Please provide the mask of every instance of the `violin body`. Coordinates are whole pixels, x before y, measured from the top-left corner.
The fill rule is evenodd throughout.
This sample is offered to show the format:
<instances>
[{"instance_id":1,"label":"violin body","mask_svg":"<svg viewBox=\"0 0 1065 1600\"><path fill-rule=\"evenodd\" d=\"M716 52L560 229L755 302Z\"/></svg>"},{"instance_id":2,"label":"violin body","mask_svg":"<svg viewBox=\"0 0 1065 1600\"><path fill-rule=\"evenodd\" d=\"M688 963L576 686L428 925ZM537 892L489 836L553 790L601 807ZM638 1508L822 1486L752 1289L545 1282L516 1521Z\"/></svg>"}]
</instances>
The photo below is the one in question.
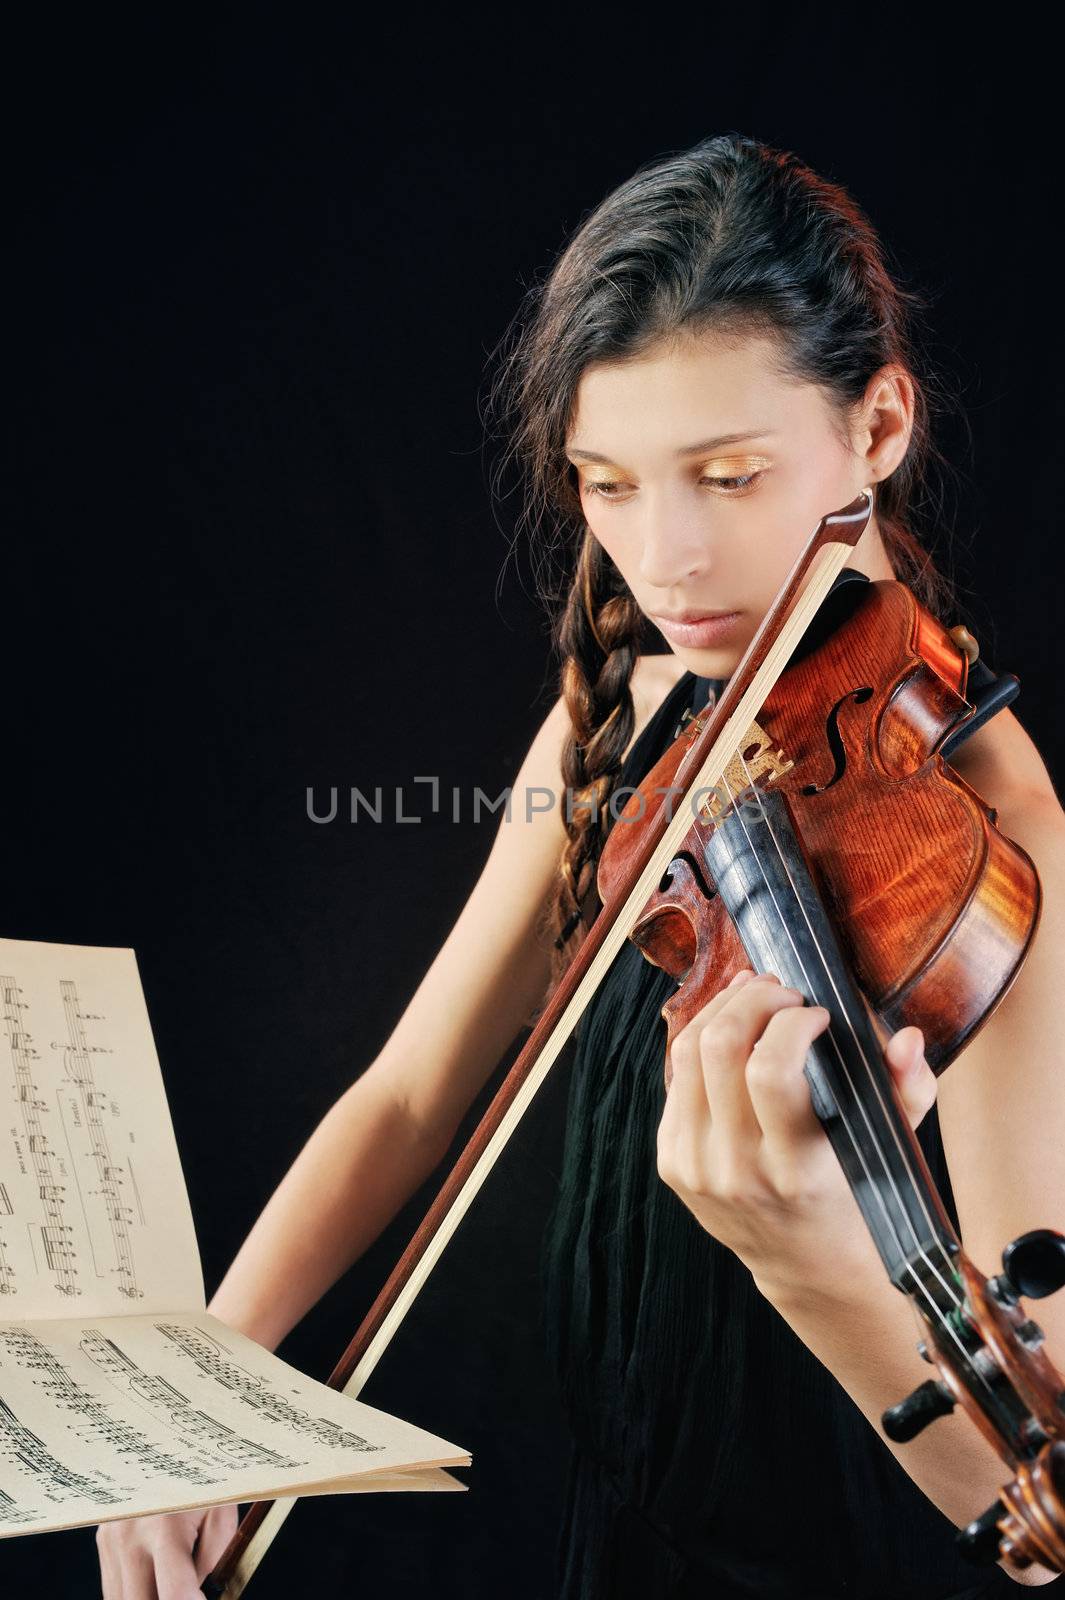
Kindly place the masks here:
<instances>
[{"instance_id":1,"label":"violin body","mask_svg":"<svg viewBox=\"0 0 1065 1600\"><path fill-rule=\"evenodd\" d=\"M1039 878L1028 854L995 827L995 811L935 751L973 712L964 695L968 662L945 630L900 582L880 581L861 585L861 598L853 604L853 585L843 589L851 614L786 667L763 707L729 785L706 796L679 853L628 935L646 957L683 984L661 1009L668 1026L667 1051L674 1037L749 958L707 868L708 843L723 809L753 780L784 791L799 830L808 864L853 976L871 1008L890 1032L915 1023L924 1033L927 1060L937 1073L944 1069L995 1007L1018 972L1037 925L1040 902ZM686 761L710 709L693 719L619 812L601 854L596 887L606 905L643 831L631 826L684 790Z\"/></svg>"}]
</instances>

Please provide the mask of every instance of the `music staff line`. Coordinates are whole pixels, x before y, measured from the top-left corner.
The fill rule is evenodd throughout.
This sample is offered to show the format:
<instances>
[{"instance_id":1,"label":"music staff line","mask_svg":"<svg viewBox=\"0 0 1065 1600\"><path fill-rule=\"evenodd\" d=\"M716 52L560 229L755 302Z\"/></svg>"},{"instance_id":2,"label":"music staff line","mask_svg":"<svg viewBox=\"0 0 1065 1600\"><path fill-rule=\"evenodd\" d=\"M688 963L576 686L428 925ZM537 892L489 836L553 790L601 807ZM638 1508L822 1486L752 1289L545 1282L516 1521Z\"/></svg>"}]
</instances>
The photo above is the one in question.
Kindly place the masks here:
<instances>
[{"instance_id":1,"label":"music staff line","mask_svg":"<svg viewBox=\"0 0 1065 1600\"><path fill-rule=\"evenodd\" d=\"M78 1251L74 1242L73 1201L63 1177L72 1179L97 1277L116 1276L118 1291L131 1301L144 1295L137 1280L131 1229L133 1210L123 1199L124 1168L112 1156L102 1110L108 1104L106 1094L94 1079L92 1055L106 1052L88 1041L85 1023L103 1021L99 1015L82 1010L75 982L63 979L58 983L68 1038L51 1043L61 1056L63 1076L56 1088L56 1105L67 1148L69 1171L60 1172L43 1118L53 1110L34 1075L40 1071L41 1056L27 1022L28 1006L15 976L0 975L0 1012L7 1035L13 1070L16 1102L20 1108L25 1152L16 1152L31 1164L44 1219L29 1222L31 1251L34 1234L41 1242L46 1268L60 1293L74 1299L80 1292ZM0 1293L17 1293L17 1274L4 1238L4 1218L14 1213L6 1188L0 1198ZM101 1263L91 1216L102 1211L110 1234L110 1266ZM88 1138L88 1149L82 1153L96 1168L96 1188L84 1190L75 1140ZM63 1091L73 1086L77 1097L72 1103L75 1128L69 1128ZM137 1204L143 1221L143 1209L134 1185Z\"/></svg>"},{"instance_id":2,"label":"music staff line","mask_svg":"<svg viewBox=\"0 0 1065 1600\"><path fill-rule=\"evenodd\" d=\"M288 1471L305 1464L297 1455L281 1452L242 1435L198 1405L163 1372L145 1370L115 1339L96 1327L83 1328L78 1344L111 1386L145 1410L174 1437L169 1445L159 1445L124 1417L110 1416L109 1404L73 1377L67 1364L27 1325L0 1324L0 1369L13 1364L47 1393L55 1409L77 1419L68 1425L84 1442L104 1442L120 1457L129 1456L143 1478L165 1476L200 1487L211 1487L235 1466ZM282 1423L297 1436L344 1451L374 1452L384 1447L299 1407L228 1356L221 1345L198 1328L160 1321L153 1326L185 1361L275 1424ZM103 1470L80 1471L66 1462L0 1398L0 1456L30 1475L52 1504L82 1498L97 1506L122 1506L134 1491ZM27 1509L7 1493L0 1502L0 1523L23 1519Z\"/></svg>"}]
</instances>

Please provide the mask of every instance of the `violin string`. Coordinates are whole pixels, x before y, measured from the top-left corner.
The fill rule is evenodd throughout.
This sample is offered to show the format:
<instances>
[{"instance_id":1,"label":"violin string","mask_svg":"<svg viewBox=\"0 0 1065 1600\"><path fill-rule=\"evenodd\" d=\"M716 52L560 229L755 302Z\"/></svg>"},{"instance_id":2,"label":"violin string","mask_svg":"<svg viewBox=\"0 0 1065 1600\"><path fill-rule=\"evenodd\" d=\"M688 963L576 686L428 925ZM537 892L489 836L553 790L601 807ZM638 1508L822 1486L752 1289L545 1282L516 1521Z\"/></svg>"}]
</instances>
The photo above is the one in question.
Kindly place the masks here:
<instances>
[{"instance_id":1,"label":"violin string","mask_svg":"<svg viewBox=\"0 0 1065 1600\"><path fill-rule=\"evenodd\" d=\"M884 1099L881 1082L850 1020L841 995L819 942L816 931L799 894L784 850L741 749L737 754L778 858L792 888L795 902L805 922L825 975L838 1003L841 1013L847 1021L849 1033L890 1128L897 1149L905 1167L908 1163L908 1155ZM888 1166L885 1154L879 1144L866 1107L855 1093L855 1087L848 1066L830 1025L827 1031L845 1077L865 1122L866 1127L901 1205L901 1195ZM809 973L787 925L738 808L726 776L724 780L738 818L756 861L780 921L808 985L813 993ZM935 1227L921 1188L916 1182L913 1186L931 1236L935 1236ZM937 1241L936 1248L950 1272L949 1257ZM918 1241L911 1221L910 1227L916 1245ZM920 1252L931 1268L932 1264L924 1252ZM907 1218L909 1213L902 1207Z\"/></svg>"},{"instance_id":2,"label":"violin string","mask_svg":"<svg viewBox=\"0 0 1065 1600\"><path fill-rule=\"evenodd\" d=\"M810 998L816 993L809 972L788 926L775 894L762 866L736 802L736 797L728 781L727 775L723 775L723 781L735 814L750 847L773 905L779 923L788 941L805 980ZM874 1180L857 1137L842 1105L840 1115L845 1130L859 1158L864 1172L876 1195L885 1221L901 1253L905 1253L904 1243L887 1207L882 1194ZM826 1032L826 1036L832 1047L853 1094L854 1087L850 1079L842 1052L830 1026ZM869 1128L873 1143L889 1181L891 1176L885 1157L877 1142L875 1134ZM787 871L787 866L778 840L770 827L770 837L777 854ZM910 1227L914 1244L920 1252L920 1244L911 1222ZM768 819L764 806L759 807L768 826ZM806 917L807 924L816 944L816 936ZM900 1209L905 1210L896 1189L896 1198L900 1199ZM907 1265L907 1270L916 1279L912 1269Z\"/></svg>"},{"instance_id":3,"label":"violin string","mask_svg":"<svg viewBox=\"0 0 1065 1600\"><path fill-rule=\"evenodd\" d=\"M752 789L756 799L760 812L767 829L778 858L784 869L795 896L795 901L798 906L808 929L821 963L834 994L844 1018L848 1019L848 1028L860 1059L867 1075L868 1079L878 1100L882 1112L891 1132L894 1143L903 1166L910 1169L910 1155L899 1135L899 1129L884 1099L883 1081L865 1052L864 1047L857 1036L857 1033L853 1023L849 1020L848 1011L843 1004L843 997L838 989L832 975L832 970L825 959L824 950L820 949L819 941L817 941L817 934L807 912L797 888L792 874L792 870L788 864L787 857L774 828L772 825L772 819L763 803L763 798L761 798L761 791L753 780L752 772L748 766L741 749L739 755L740 763L744 768L748 783ZM929 1233L935 1239L935 1225L923 1194L919 1182L913 1181L913 1188L924 1215L924 1220L929 1228ZM848 1079L848 1086L854 1094L854 1084L851 1077L846 1060L840 1050L840 1046L833 1037L833 1046L840 1061L840 1066L843 1067L843 1071ZM876 1135L869 1117L867 1108L864 1101L860 1101L856 1093L856 1101L871 1137L876 1145ZM950 1265L950 1257L940 1244L939 1240L935 1240L935 1249L942 1257L944 1266L953 1283L953 1270ZM796 959L803 968L803 975L809 983L809 975L806 971L806 967L801 959L800 954L795 948L795 943L788 932L788 938L792 944L792 949L795 950ZM880 1149L880 1145L875 1147L884 1163L884 1168L891 1177L891 1172L887 1166L886 1159ZM895 1197L900 1198L899 1189L892 1178L892 1184L895 1190ZM931 1267L935 1270L923 1250L923 1259L927 1262L927 1266ZM766 882L766 888L769 888L769 884L763 871L763 882ZM943 1278L940 1276L940 1281L947 1289L947 1283L943 1283ZM956 1304L961 1304L960 1299L956 1299ZM780 915L779 907L777 907L777 915ZM913 1230L913 1224L910 1224L911 1230ZM750 835L748 835L748 842L750 842ZM774 899L774 906L776 906L776 899ZM779 919L784 923L784 918ZM787 931L787 925L785 925L785 931ZM746 828L743 832L747 832ZM831 1028L828 1032L832 1032Z\"/></svg>"},{"instance_id":4,"label":"violin string","mask_svg":"<svg viewBox=\"0 0 1065 1600\"><path fill-rule=\"evenodd\" d=\"M956 1308L960 1309L962 1303L953 1284L943 1277L922 1247L904 1206L897 1186L877 1137L869 1123L868 1114L855 1094L855 1099L863 1113L875 1149L900 1207L907 1218L914 1241L920 1255L943 1287ZM788 939L811 993L813 992L808 972L792 937L749 835L726 775L723 775L723 781L734 811L748 841L777 914L782 929ZM953 1343L957 1345L964 1360L971 1367L968 1354L956 1330L911 1265L907 1260L905 1266L917 1289L926 1299L936 1319ZM901 1252L903 1244L894 1223L888 1214L880 1189L875 1183L854 1130L841 1107L840 1113L845 1131L877 1196L889 1227ZM794 889L795 885L786 859L741 750L736 752L745 770L780 861ZM833 989L836 988L816 935L797 893L795 897ZM841 1050L830 1025L827 1035L853 1093L854 1087ZM871 1080L879 1096L879 1089L865 1054L855 1036L855 1043ZM990 1394L990 1384L973 1368L973 1370ZM924 1205L923 1196L919 1196L927 1219L931 1228L931 1220ZM836 997L845 1013L837 990ZM898 1131L894 1130L897 1143Z\"/></svg>"},{"instance_id":5,"label":"violin string","mask_svg":"<svg viewBox=\"0 0 1065 1600\"><path fill-rule=\"evenodd\" d=\"M907 1260L905 1268L912 1280L917 1291L929 1306L931 1314L953 1344L957 1346L960 1356L990 1395L991 1391L990 1385L984 1377L972 1364L968 1354L955 1328L916 1272ZM894 1223L888 1213L880 1190L874 1181L853 1128L842 1107L840 1107L841 1121L869 1181L873 1186L889 1228L901 1252L903 1248L902 1242ZM759 867L782 928L791 946L809 988L813 992L808 972L785 921L771 886L759 861ZM960 1308L961 1303L952 1284L944 1280L928 1257L914 1233L914 1242L920 1254L924 1258L932 1272L940 1281L956 1308ZM901 1198L876 1136L870 1127L871 1137L888 1179L901 1206ZM760 808L769 828L770 834L785 871L791 879L786 860L764 808L759 800ZM850 1080L839 1044L833 1035L830 1024L827 1036L839 1060L841 1068ZM755 856L755 861L759 860L738 808L736 814ZM735 798L728 783L727 777L723 778L725 785L735 808ZM817 941L813 928L809 929L823 962L824 958ZM916 1315L916 1307L911 1297L911 1302ZM912 1221L909 1227L913 1233ZM807 923L809 928L809 920L807 916ZM850 1084L853 1093L853 1083Z\"/></svg>"}]
</instances>

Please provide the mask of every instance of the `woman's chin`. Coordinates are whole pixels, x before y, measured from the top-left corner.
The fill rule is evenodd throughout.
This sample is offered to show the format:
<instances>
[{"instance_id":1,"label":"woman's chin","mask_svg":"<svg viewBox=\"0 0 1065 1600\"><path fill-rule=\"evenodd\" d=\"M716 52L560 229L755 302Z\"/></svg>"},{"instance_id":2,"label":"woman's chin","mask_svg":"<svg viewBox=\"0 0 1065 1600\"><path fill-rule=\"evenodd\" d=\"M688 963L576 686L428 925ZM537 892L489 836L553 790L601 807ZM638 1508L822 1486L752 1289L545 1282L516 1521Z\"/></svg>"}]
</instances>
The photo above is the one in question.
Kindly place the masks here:
<instances>
[{"instance_id":1,"label":"woman's chin","mask_svg":"<svg viewBox=\"0 0 1065 1600\"><path fill-rule=\"evenodd\" d=\"M698 677L726 680L730 678L744 651L735 647L725 648L683 648L673 645L673 652L684 665L686 669Z\"/></svg>"}]
</instances>

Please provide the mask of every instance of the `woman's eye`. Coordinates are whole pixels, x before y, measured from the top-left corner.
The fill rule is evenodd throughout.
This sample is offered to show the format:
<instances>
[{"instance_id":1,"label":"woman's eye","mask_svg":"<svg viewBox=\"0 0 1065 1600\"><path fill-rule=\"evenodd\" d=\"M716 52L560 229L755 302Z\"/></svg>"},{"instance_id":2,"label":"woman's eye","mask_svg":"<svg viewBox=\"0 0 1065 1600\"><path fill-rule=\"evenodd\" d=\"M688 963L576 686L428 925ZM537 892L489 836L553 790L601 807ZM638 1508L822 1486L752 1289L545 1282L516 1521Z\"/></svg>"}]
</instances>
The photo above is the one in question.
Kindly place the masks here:
<instances>
[{"instance_id":1,"label":"woman's eye","mask_svg":"<svg viewBox=\"0 0 1065 1600\"><path fill-rule=\"evenodd\" d=\"M747 491L762 474L760 469L742 475L726 476L704 476L698 481L702 484L710 484L727 495L738 495ZM626 486L618 481L608 480L585 481L583 486L584 492L589 495L596 495L607 500L620 498L620 492L624 492Z\"/></svg>"},{"instance_id":2,"label":"woman's eye","mask_svg":"<svg viewBox=\"0 0 1065 1600\"><path fill-rule=\"evenodd\" d=\"M717 487L723 489L726 494L733 494L742 493L752 485L757 478L761 476L761 472L757 470L746 474L736 476L718 477L709 476L699 480L703 483L712 483Z\"/></svg>"}]
</instances>

